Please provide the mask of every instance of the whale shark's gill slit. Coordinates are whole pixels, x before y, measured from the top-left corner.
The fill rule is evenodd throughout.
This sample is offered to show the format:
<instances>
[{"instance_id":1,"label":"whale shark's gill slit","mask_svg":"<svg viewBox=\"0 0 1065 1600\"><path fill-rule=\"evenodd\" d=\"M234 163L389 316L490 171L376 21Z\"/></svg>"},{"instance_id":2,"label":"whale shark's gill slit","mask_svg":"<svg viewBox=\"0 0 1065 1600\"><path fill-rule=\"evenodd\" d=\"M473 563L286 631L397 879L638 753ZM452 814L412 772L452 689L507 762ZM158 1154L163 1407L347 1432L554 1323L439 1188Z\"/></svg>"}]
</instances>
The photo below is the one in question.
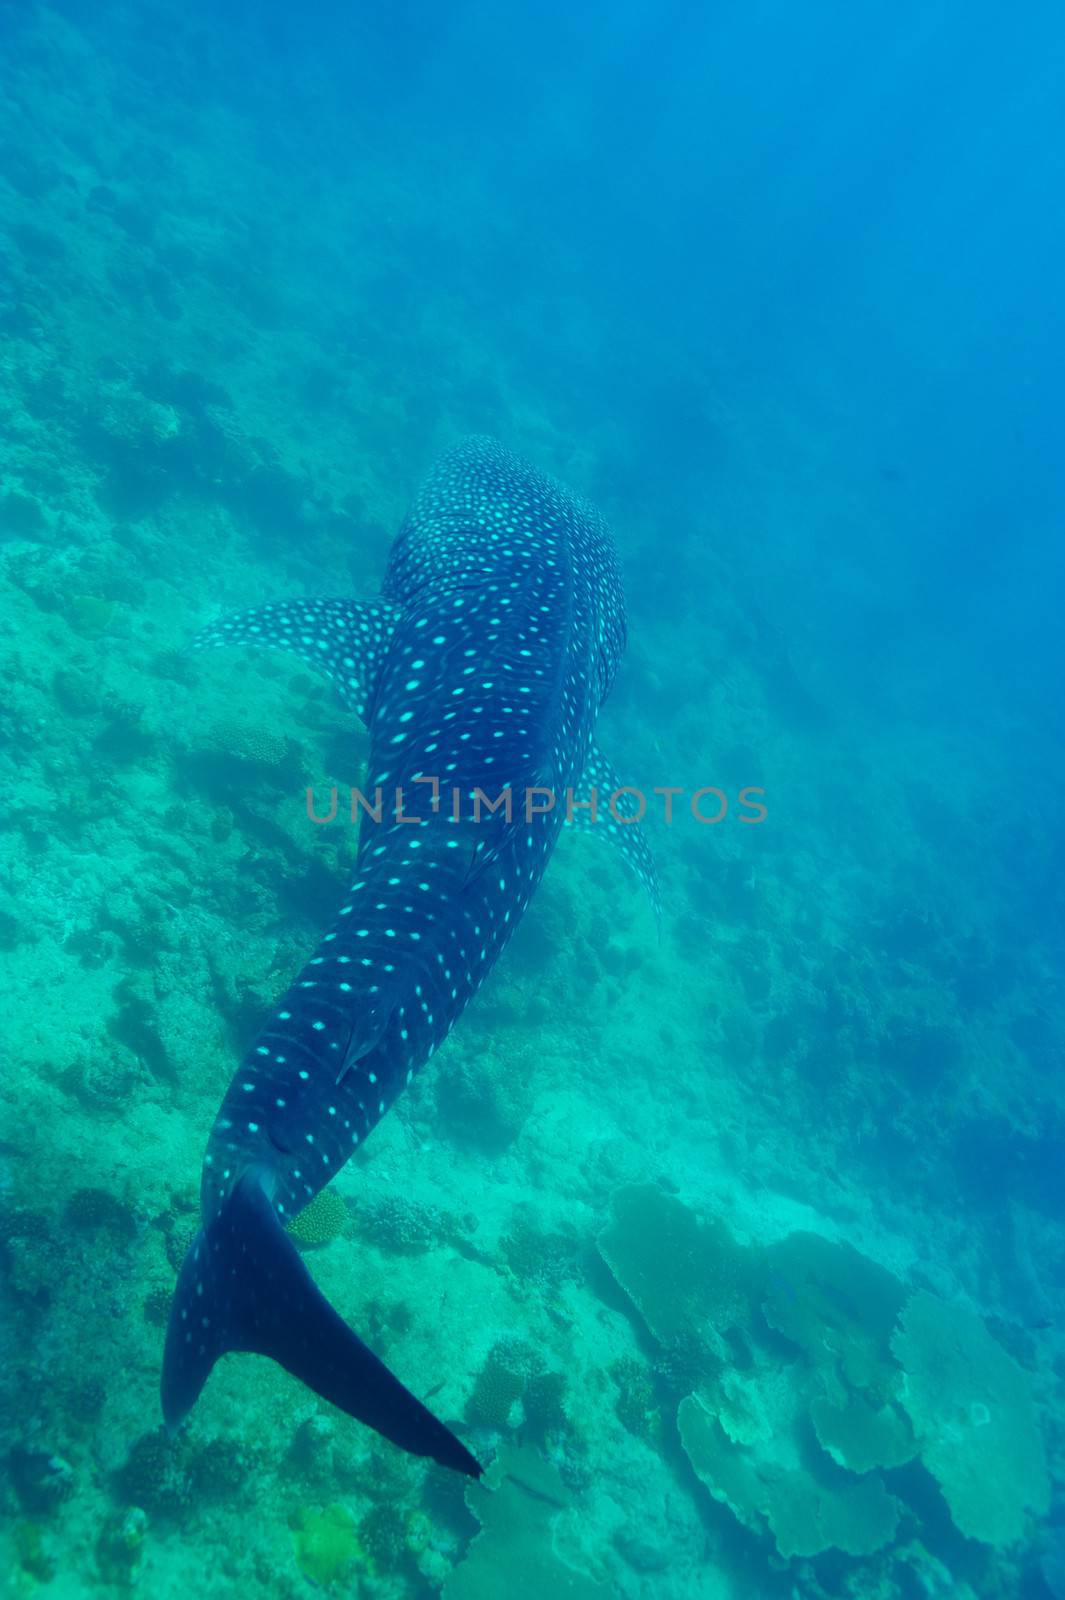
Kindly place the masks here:
<instances>
[{"instance_id":1,"label":"whale shark's gill slit","mask_svg":"<svg viewBox=\"0 0 1065 1600\"><path fill-rule=\"evenodd\" d=\"M477 1478L482 1467L458 1438L416 1398L342 1319L318 1289L290 1238L285 1234L256 1169L248 1170L190 1250L180 1273L165 1347L162 1392L165 1421L173 1430L194 1405L215 1362L229 1351L266 1355L323 1398L405 1450Z\"/></svg>"},{"instance_id":2,"label":"whale shark's gill slit","mask_svg":"<svg viewBox=\"0 0 1065 1600\"><path fill-rule=\"evenodd\" d=\"M267 1121L267 1133L269 1141L278 1152L285 1155L291 1154L295 1146L295 1137L290 1125L280 1118L274 1118Z\"/></svg>"}]
</instances>

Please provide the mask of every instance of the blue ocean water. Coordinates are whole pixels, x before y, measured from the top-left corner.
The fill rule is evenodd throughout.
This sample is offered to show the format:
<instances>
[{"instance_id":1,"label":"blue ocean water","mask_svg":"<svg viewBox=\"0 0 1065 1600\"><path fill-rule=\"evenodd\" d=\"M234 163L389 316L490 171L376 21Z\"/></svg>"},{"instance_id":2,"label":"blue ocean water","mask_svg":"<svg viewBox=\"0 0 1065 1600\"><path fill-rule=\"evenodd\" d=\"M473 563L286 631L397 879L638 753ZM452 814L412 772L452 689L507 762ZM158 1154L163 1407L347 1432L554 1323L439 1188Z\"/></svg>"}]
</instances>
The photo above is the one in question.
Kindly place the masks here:
<instances>
[{"instance_id":1,"label":"blue ocean water","mask_svg":"<svg viewBox=\"0 0 1065 1600\"><path fill-rule=\"evenodd\" d=\"M561 1592L622 1597L1063 1596L1063 1122L1061 593L1065 23L1049 4L1006 18L985 5L455 5L7 0L0 18L0 550L4 814L0 939L9 1001L0 1149L4 1561L13 1592L477 1597ZM335 915L355 850L353 825L311 825L305 797L365 780L367 735L321 677L289 655L188 653L197 629L240 607L297 596L373 596L407 506L436 459L468 434L490 434L597 506L613 526L628 600L628 648L597 731L623 782L642 792L662 882L663 924L608 843L566 834L512 945L452 1037L295 1229L307 1266L345 1318L489 1468L479 1487L398 1451L257 1356L228 1356L176 1437L161 1430L159 1369L176 1272L195 1233L202 1148L236 1063Z\"/></svg>"}]
</instances>

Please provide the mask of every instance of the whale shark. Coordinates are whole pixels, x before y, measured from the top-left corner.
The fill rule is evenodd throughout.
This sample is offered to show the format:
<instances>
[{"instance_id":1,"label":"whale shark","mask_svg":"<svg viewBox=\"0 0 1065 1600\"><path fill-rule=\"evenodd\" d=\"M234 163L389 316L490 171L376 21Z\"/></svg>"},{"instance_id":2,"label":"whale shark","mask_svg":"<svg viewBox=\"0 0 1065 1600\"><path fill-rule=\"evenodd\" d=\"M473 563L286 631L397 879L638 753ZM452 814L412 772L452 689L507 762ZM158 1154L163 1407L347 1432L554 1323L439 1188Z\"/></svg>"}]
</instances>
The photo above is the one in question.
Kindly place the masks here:
<instances>
[{"instance_id":1,"label":"whale shark","mask_svg":"<svg viewBox=\"0 0 1065 1600\"><path fill-rule=\"evenodd\" d=\"M321 1293L285 1228L337 1174L449 1033L501 954L544 874L562 829L570 820L615 841L658 905L657 872L633 802L615 772L594 741L594 727L625 647L626 625L618 563L610 530L596 509L491 439L474 436L445 453L419 492L393 544L379 598L365 600L301 598L261 606L212 623L195 640L198 647L244 645L286 649L325 672L369 734L368 788L396 799L362 813L354 871L335 920L255 1038L222 1100L203 1155L200 1226L178 1274L165 1343L161 1388L163 1418L172 1430L189 1414L218 1358L231 1351L265 1354L317 1394L405 1450L476 1478L482 1470L471 1450L370 1350Z\"/></svg>"}]
</instances>

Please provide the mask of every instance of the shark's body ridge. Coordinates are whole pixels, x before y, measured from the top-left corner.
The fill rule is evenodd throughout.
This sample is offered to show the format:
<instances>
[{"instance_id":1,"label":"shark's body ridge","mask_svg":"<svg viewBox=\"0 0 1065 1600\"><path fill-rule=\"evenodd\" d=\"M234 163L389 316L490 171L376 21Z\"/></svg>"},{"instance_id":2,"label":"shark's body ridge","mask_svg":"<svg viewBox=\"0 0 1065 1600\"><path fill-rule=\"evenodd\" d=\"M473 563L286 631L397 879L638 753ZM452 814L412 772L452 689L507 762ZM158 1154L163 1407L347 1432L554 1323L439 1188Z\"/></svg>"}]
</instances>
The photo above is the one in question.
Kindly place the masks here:
<instances>
[{"instance_id":1,"label":"shark's body ridge","mask_svg":"<svg viewBox=\"0 0 1065 1600\"><path fill-rule=\"evenodd\" d=\"M391 1374L322 1297L283 1228L339 1170L448 1033L496 960L540 881L564 821L565 805L527 815L524 794L619 783L593 742L594 725L625 644L625 620L617 563L609 531L596 511L489 439L473 438L448 453L422 489L393 546L379 600L301 600L258 608L205 629L201 645L247 642L287 648L326 671L370 731L369 789L401 790L409 823L386 810L380 823L362 825L355 873L332 928L264 1026L227 1091L209 1138L202 1178L202 1227L181 1269L167 1336L163 1377L163 1414L173 1426L190 1410L218 1356L232 1349L268 1354L323 1396L408 1450L476 1476L481 1468L466 1447ZM638 827L613 825L613 833L655 895L654 869ZM513 793L512 811L430 804L435 784L450 795Z\"/></svg>"}]
</instances>

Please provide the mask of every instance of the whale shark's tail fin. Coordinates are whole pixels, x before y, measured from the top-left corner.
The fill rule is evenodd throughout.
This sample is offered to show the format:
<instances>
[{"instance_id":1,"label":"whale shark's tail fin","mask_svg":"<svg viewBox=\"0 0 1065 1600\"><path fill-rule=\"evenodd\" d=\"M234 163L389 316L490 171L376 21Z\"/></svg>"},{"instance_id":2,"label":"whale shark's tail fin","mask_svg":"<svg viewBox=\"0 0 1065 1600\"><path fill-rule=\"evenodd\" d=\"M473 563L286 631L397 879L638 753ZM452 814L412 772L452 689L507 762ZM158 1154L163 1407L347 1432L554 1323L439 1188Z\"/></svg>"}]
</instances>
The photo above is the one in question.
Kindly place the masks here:
<instances>
[{"instance_id":1,"label":"whale shark's tail fin","mask_svg":"<svg viewBox=\"0 0 1065 1600\"><path fill-rule=\"evenodd\" d=\"M228 1351L256 1352L272 1358L309 1388L405 1450L477 1478L483 1470L471 1453L389 1370L353 1332L317 1288L253 1170L241 1179L216 1217L194 1239L179 1275L166 1338L162 1382L162 1407L168 1427L176 1427L195 1403L215 1362Z\"/></svg>"}]
</instances>

